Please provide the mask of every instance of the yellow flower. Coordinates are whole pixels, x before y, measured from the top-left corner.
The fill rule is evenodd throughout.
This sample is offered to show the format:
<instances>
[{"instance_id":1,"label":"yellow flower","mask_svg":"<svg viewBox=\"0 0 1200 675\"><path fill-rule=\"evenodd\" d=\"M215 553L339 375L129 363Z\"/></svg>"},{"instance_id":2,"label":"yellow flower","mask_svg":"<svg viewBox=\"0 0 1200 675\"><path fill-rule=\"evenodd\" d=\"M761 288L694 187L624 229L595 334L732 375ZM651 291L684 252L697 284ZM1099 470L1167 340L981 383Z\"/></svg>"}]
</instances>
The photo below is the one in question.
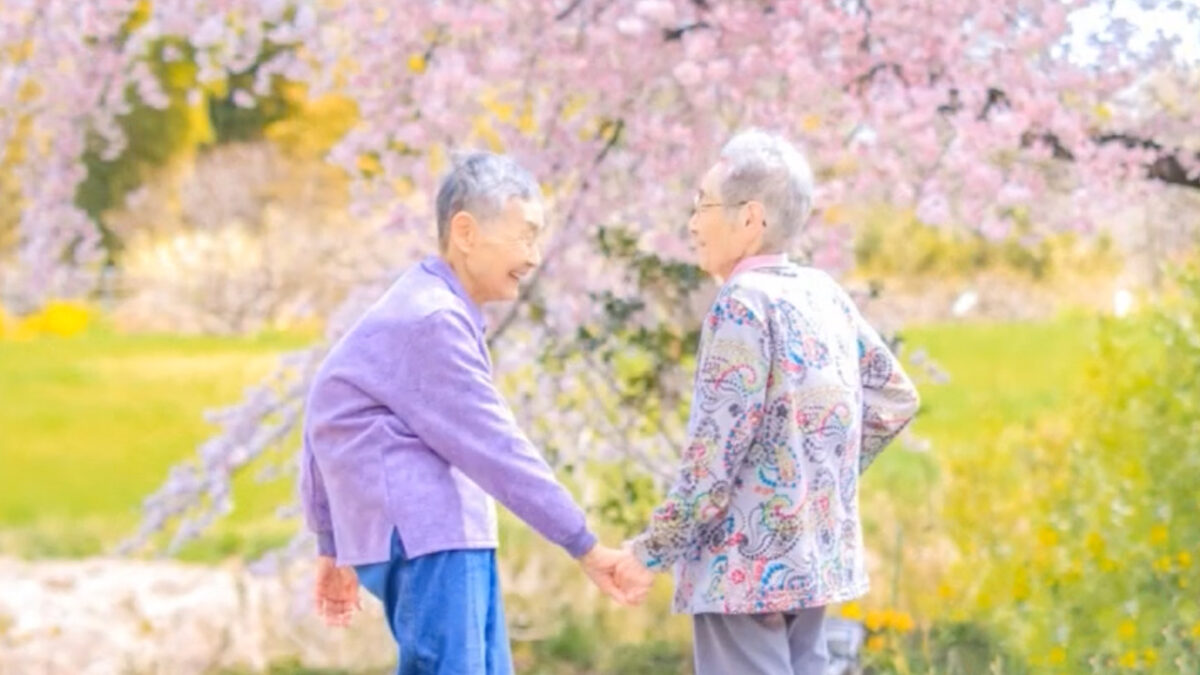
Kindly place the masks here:
<instances>
[{"instance_id":1,"label":"yellow flower","mask_svg":"<svg viewBox=\"0 0 1200 675\"><path fill-rule=\"evenodd\" d=\"M887 617L885 613L878 610L872 610L866 614L865 624L869 631L876 632L884 628L887 624Z\"/></svg>"},{"instance_id":2,"label":"yellow flower","mask_svg":"<svg viewBox=\"0 0 1200 675\"><path fill-rule=\"evenodd\" d=\"M417 53L410 55L407 64L410 71L416 74L421 74L426 71L427 63L424 54Z\"/></svg>"},{"instance_id":3,"label":"yellow flower","mask_svg":"<svg viewBox=\"0 0 1200 675\"><path fill-rule=\"evenodd\" d=\"M842 606L841 611L841 616L846 619L854 621L861 621L864 615L861 605L856 602L849 602Z\"/></svg>"},{"instance_id":4,"label":"yellow flower","mask_svg":"<svg viewBox=\"0 0 1200 675\"><path fill-rule=\"evenodd\" d=\"M807 132L813 132L820 128L821 124L821 119L818 115L812 114L802 117L802 128Z\"/></svg>"},{"instance_id":5,"label":"yellow flower","mask_svg":"<svg viewBox=\"0 0 1200 675\"><path fill-rule=\"evenodd\" d=\"M1200 638L1200 621L1196 622L1191 628L1191 637L1196 638Z\"/></svg>"},{"instance_id":6,"label":"yellow flower","mask_svg":"<svg viewBox=\"0 0 1200 675\"><path fill-rule=\"evenodd\" d=\"M1028 599L1030 596L1031 591L1029 582L1024 573L1019 573L1013 584L1013 596L1015 600L1022 601Z\"/></svg>"},{"instance_id":7,"label":"yellow flower","mask_svg":"<svg viewBox=\"0 0 1200 675\"><path fill-rule=\"evenodd\" d=\"M1179 566L1184 569L1190 568L1192 562L1192 558L1189 552L1183 551L1178 554L1177 559Z\"/></svg>"},{"instance_id":8,"label":"yellow flower","mask_svg":"<svg viewBox=\"0 0 1200 675\"><path fill-rule=\"evenodd\" d=\"M1128 651L1123 654L1119 661L1119 666L1126 668L1136 668L1138 664L1138 658L1136 652Z\"/></svg>"},{"instance_id":9,"label":"yellow flower","mask_svg":"<svg viewBox=\"0 0 1200 675\"><path fill-rule=\"evenodd\" d=\"M901 633L906 633L914 629L915 623L911 616L906 612L894 610L888 610L886 618L887 624L895 630Z\"/></svg>"},{"instance_id":10,"label":"yellow flower","mask_svg":"<svg viewBox=\"0 0 1200 675\"><path fill-rule=\"evenodd\" d=\"M1166 526L1161 524L1157 524L1150 529L1150 540L1152 544L1157 545L1165 544L1168 540L1169 536L1169 532Z\"/></svg>"},{"instance_id":11,"label":"yellow flower","mask_svg":"<svg viewBox=\"0 0 1200 675\"><path fill-rule=\"evenodd\" d=\"M1137 630L1137 625L1133 620L1127 619L1121 623L1118 628L1118 634L1122 639L1129 640L1136 636Z\"/></svg>"},{"instance_id":12,"label":"yellow flower","mask_svg":"<svg viewBox=\"0 0 1200 675\"><path fill-rule=\"evenodd\" d=\"M1155 571L1161 573L1167 573L1171 571L1172 567L1172 561L1170 556L1163 556L1155 560L1152 566Z\"/></svg>"},{"instance_id":13,"label":"yellow flower","mask_svg":"<svg viewBox=\"0 0 1200 675\"><path fill-rule=\"evenodd\" d=\"M1057 533L1053 528L1047 527L1043 527L1038 534L1038 543L1045 548L1052 548L1057 545L1059 539Z\"/></svg>"},{"instance_id":14,"label":"yellow flower","mask_svg":"<svg viewBox=\"0 0 1200 675\"><path fill-rule=\"evenodd\" d=\"M1104 552L1105 546L1105 540L1098 532L1092 532L1087 535L1085 542L1085 545L1088 550L1093 556L1098 558Z\"/></svg>"},{"instance_id":15,"label":"yellow flower","mask_svg":"<svg viewBox=\"0 0 1200 675\"><path fill-rule=\"evenodd\" d=\"M1062 646L1056 646L1049 652L1048 660L1051 665L1061 665L1065 663L1067 658L1067 652Z\"/></svg>"},{"instance_id":16,"label":"yellow flower","mask_svg":"<svg viewBox=\"0 0 1200 675\"><path fill-rule=\"evenodd\" d=\"M47 334L63 337L70 337L78 334L87 328L90 318L90 313L86 306L80 303L61 301L51 301L45 305L39 313L26 318L24 328L29 332L35 334Z\"/></svg>"},{"instance_id":17,"label":"yellow flower","mask_svg":"<svg viewBox=\"0 0 1200 675\"><path fill-rule=\"evenodd\" d=\"M1157 652L1152 648L1146 648L1143 652L1142 658L1147 666L1154 666L1157 662Z\"/></svg>"},{"instance_id":18,"label":"yellow flower","mask_svg":"<svg viewBox=\"0 0 1200 675\"><path fill-rule=\"evenodd\" d=\"M882 651L886 646L886 640L884 636L880 635L876 635L869 638L866 643L866 647L868 651L877 652Z\"/></svg>"},{"instance_id":19,"label":"yellow flower","mask_svg":"<svg viewBox=\"0 0 1200 675\"><path fill-rule=\"evenodd\" d=\"M948 584L944 582L938 585L937 592L939 598L946 600L950 599L953 595L953 590Z\"/></svg>"}]
</instances>

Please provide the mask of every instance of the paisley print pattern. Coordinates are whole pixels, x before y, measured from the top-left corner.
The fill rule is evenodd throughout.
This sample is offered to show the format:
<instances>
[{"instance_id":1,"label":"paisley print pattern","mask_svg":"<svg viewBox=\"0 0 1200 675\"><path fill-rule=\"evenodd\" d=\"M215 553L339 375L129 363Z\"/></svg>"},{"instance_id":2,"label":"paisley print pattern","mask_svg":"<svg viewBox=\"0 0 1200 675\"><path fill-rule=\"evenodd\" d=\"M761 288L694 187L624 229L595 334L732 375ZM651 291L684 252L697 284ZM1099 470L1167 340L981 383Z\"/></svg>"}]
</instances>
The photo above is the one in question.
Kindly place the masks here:
<instances>
[{"instance_id":1,"label":"paisley print pattern","mask_svg":"<svg viewBox=\"0 0 1200 675\"><path fill-rule=\"evenodd\" d=\"M915 415L918 394L893 355L836 282L822 272L782 262L737 273L721 290L703 324L687 442L678 477L662 505L655 510L647 530L633 541L634 552L651 568L675 567L676 580L675 610L684 613L751 613L785 611L837 603L862 595L867 589L858 501L858 475Z\"/></svg>"}]
</instances>

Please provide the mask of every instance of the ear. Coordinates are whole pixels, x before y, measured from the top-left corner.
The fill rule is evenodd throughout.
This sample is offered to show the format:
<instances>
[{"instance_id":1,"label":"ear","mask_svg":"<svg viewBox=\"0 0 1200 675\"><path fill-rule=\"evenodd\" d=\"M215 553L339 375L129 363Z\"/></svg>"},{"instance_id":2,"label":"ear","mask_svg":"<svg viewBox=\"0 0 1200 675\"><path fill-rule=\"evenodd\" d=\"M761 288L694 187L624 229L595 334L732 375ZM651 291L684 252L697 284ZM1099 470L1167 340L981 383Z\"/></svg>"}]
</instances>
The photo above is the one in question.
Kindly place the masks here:
<instances>
[{"instance_id":1,"label":"ear","mask_svg":"<svg viewBox=\"0 0 1200 675\"><path fill-rule=\"evenodd\" d=\"M766 227L765 216L765 210L761 202L751 200L744 205L744 213L745 215L743 223L744 227L756 226L761 229Z\"/></svg>"},{"instance_id":2,"label":"ear","mask_svg":"<svg viewBox=\"0 0 1200 675\"><path fill-rule=\"evenodd\" d=\"M451 218L449 230L448 248L453 248L463 252L471 251L476 244L479 231L478 224L474 216L466 211L459 211Z\"/></svg>"}]
</instances>

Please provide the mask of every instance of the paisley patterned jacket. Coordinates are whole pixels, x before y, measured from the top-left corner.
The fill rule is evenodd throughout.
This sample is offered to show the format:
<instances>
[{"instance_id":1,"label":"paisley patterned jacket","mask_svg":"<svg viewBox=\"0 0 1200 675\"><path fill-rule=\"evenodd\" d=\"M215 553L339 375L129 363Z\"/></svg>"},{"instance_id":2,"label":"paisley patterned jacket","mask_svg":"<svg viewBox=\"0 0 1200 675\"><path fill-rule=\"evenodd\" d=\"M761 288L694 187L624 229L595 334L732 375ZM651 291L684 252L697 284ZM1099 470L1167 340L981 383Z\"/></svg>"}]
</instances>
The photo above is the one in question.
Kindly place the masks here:
<instances>
[{"instance_id":1,"label":"paisley patterned jacket","mask_svg":"<svg viewBox=\"0 0 1200 675\"><path fill-rule=\"evenodd\" d=\"M880 336L866 323L845 291L827 273L789 263L785 256L760 256L742 262L722 288L705 319L701 337L688 432L679 475L646 531L631 542L634 552L649 569L675 568L675 612L732 614L782 612L843 602L863 595L868 588L858 502L859 475L917 413L918 392Z\"/></svg>"}]
</instances>

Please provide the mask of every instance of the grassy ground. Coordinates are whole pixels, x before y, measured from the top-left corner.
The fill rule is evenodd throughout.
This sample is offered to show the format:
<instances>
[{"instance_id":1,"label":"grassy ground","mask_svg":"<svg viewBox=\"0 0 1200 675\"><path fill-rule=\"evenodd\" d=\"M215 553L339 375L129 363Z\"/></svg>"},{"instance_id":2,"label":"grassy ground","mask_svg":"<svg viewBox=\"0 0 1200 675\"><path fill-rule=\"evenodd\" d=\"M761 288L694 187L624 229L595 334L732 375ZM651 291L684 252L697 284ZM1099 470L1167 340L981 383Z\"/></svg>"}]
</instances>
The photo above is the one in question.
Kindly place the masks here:
<instances>
[{"instance_id":1,"label":"grassy ground","mask_svg":"<svg viewBox=\"0 0 1200 675\"><path fill-rule=\"evenodd\" d=\"M104 550L136 525L140 500L162 482L170 465L194 454L195 447L214 431L200 414L204 409L236 401L243 389L273 368L277 354L306 344L307 336L270 334L249 338L200 338L169 336L122 336L100 330L75 338L0 343L0 458L0 553L29 556L94 554ZM945 385L923 384L924 410L913 432L934 444L935 453L887 453L868 474L866 489L886 491L901 497L921 492L937 474L934 455L944 452L969 452L1004 427L1051 409L1068 394L1064 384L1080 378L1089 323L1078 318L1042 323L1018 324L949 324L912 328L904 334L910 349L923 347L953 378ZM187 550L186 558L208 559L259 547L285 538L288 525L270 518L271 509L293 488L285 483L258 485L247 475L237 484L235 513L215 532Z\"/></svg>"},{"instance_id":2,"label":"grassy ground","mask_svg":"<svg viewBox=\"0 0 1200 675\"><path fill-rule=\"evenodd\" d=\"M99 330L74 338L45 338L24 342L0 342L0 458L0 552L33 556L98 554L136 526L141 499L161 484L170 465L193 454L197 445L215 430L203 419L202 410L236 401L245 387L271 371L279 353L304 345L304 336L271 334L242 339L168 336L123 336ZM249 485L239 485L237 509L228 523L188 553L191 558L213 557L237 547L244 539L262 534L261 517L292 488L285 485Z\"/></svg>"}]
</instances>

